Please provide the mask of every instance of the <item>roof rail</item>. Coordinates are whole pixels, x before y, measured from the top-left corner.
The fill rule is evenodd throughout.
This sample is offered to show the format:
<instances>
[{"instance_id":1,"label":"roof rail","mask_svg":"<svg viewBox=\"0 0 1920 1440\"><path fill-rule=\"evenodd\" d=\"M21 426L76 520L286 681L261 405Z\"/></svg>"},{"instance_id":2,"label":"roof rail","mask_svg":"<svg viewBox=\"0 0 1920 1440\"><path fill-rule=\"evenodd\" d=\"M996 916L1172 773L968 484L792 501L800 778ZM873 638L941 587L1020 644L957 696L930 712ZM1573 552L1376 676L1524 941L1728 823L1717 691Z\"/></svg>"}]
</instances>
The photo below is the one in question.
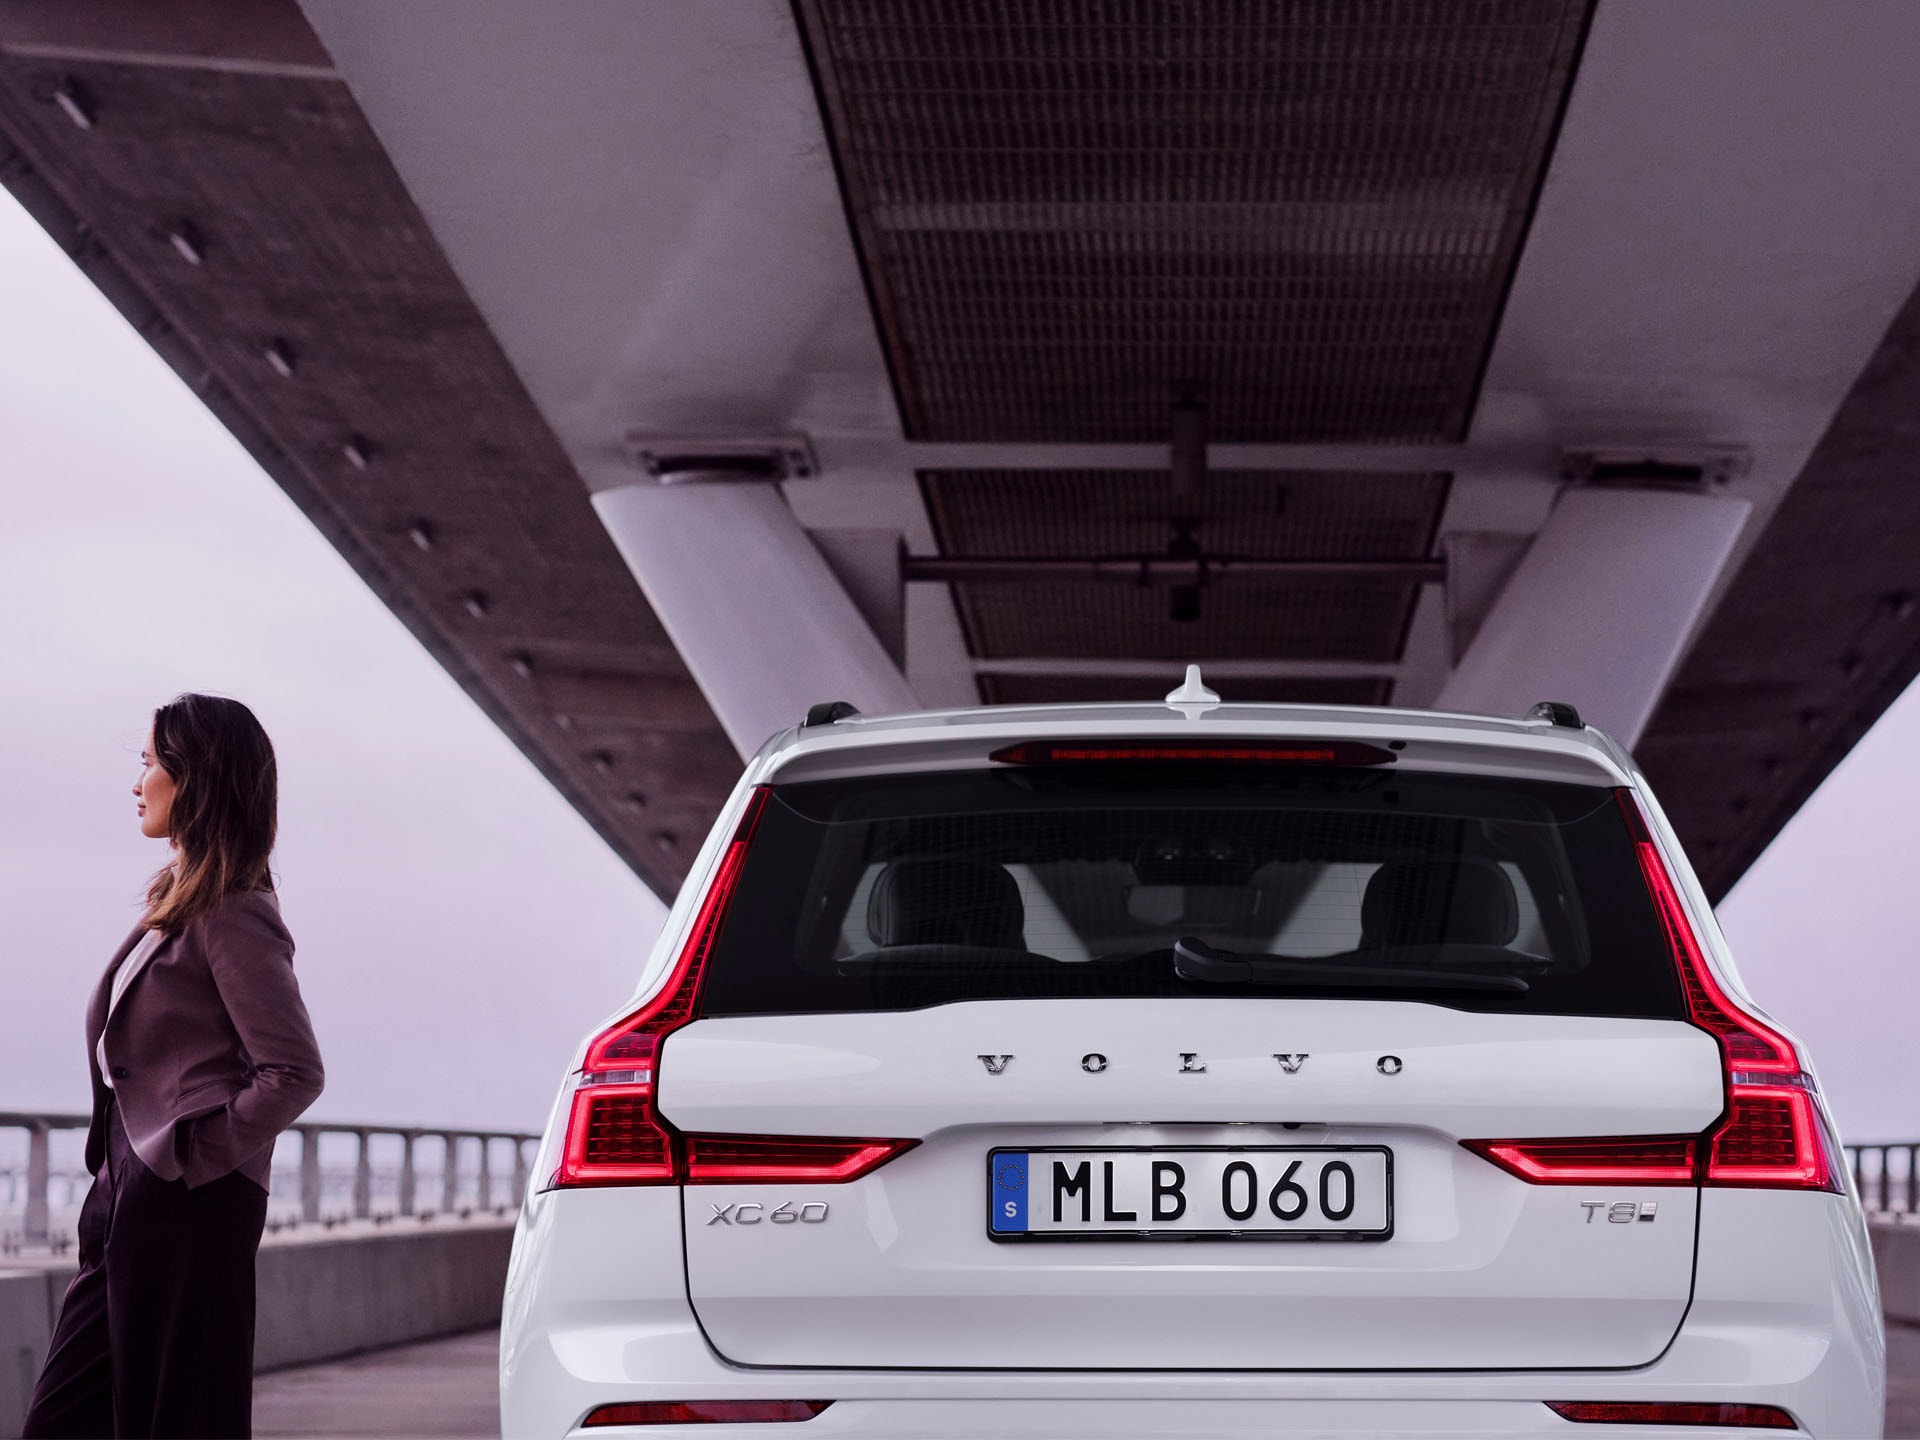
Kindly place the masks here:
<instances>
[{"instance_id":1,"label":"roof rail","mask_svg":"<svg viewBox=\"0 0 1920 1440\"><path fill-rule=\"evenodd\" d=\"M1586 728L1575 706L1564 702L1543 701L1535 704L1524 717L1529 720L1547 720L1557 727L1580 729Z\"/></svg>"},{"instance_id":2,"label":"roof rail","mask_svg":"<svg viewBox=\"0 0 1920 1440\"><path fill-rule=\"evenodd\" d=\"M801 725L801 729L832 724L842 719L861 714L855 705L843 699L818 703L810 707Z\"/></svg>"}]
</instances>

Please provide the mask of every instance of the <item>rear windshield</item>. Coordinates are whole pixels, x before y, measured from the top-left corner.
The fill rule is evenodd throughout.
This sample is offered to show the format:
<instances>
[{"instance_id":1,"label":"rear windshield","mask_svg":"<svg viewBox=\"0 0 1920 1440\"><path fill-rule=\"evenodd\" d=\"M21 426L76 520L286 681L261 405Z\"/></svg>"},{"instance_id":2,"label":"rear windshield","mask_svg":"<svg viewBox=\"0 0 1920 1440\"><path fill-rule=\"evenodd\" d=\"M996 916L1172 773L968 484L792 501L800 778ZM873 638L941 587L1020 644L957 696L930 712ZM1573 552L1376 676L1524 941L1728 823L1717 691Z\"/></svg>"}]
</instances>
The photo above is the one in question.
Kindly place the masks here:
<instances>
[{"instance_id":1,"label":"rear windshield","mask_svg":"<svg viewBox=\"0 0 1920 1440\"><path fill-rule=\"evenodd\" d=\"M1297 996L1414 999L1472 1010L1681 1018L1674 970L1619 809L1607 788L1384 769L1078 765L860 778L777 785L762 815L708 970L702 1012L723 1015L909 1010L958 1001L1047 997Z\"/></svg>"}]
</instances>

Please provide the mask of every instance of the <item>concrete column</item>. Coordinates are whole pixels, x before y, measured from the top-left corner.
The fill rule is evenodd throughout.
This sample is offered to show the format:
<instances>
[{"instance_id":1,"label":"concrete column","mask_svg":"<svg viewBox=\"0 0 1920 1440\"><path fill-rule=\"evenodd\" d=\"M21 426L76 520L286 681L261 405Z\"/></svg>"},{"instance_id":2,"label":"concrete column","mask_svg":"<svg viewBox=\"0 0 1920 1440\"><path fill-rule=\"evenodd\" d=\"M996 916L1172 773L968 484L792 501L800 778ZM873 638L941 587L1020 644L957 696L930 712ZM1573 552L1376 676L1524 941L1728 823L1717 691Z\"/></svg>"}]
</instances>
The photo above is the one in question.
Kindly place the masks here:
<instances>
[{"instance_id":1,"label":"concrete column","mask_svg":"<svg viewBox=\"0 0 1920 1440\"><path fill-rule=\"evenodd\" d=\"M483 1135L479 1137L479 1166L477 1192L477 1209L483 1212L492 1209L492 1180L490 1163L491 1137Z\"/></svg>"},{"instance_id":2,"label":"concrete column","mask_svg":"<svg viewBox=\"0 0 1920 1440\"><path fill-rule=\"evenodd\" d=\"M416 1137L414 1133L409 1132L403 1136L403 1157L399 1188L399 1214L406 1216L414 1214L416 1194L416 1179L414 1147Z\"/></svg>"},{"instance_id":3,"label":"concrete column","mask_svg":"<svg viewBox=\"0 0 1920 1440\"><path fill-rule=\"evenodd\" d=\"M320 1218L322 1187L318 1132L310 1129L301 1131L301 1155L300 1176L302 1220L316 1223Z\"/></svg>"},{"instance_id":4,"label":"concrete column","mask_svg":"<svg viewBox=\"0 0 1920 1440\"><path fill-rule=\"evenodd\" d=\"M715 483L664 486L649 482L598 493L593 500L598 513L733 744L743 757L752 756L772 734L798 723L811 705L824 700L848 700L865 713L895 713L922 708L903 675L773 484Z\"/></svg>"},{"instance_id":5,"label":"concrete column","mask_svg":"<svg viewBox=\"0 0 1920 1440\"><path fill-rule=\"evenodd\" d=\"M528 1186L528 1178L527 1141L516 1139L514 1143L513 1202L516 1206L524 1203Z\"/></svg>"},{"instance_id":6,"label":"concrete column","mask_svg":"<svg viewBox=\"0 0 1920 1440\"><path fill-rule=\"evenodd\" d=\"M1693 635L1752 507L1744 500L1702 494L1597 489L1575 489L1563 495L1488 613L1478 633L1438 696L1433 708L1517 717L1541 700L1563 701L1630 749L1638 740Z\"/></svg>"},{"instance_id":7,"label":"concrete column","mask_svg":"<svg viewBox=\"0 0 1920 1440\"><path fill-rule=\"evenodd\" d=\"M49 1128L45 1123L32 1123L28 1129L27 1191L23 1229L24 1237L29 1243L46 1243L50 1237L49 1188L50 1181Z\"/></svg>"}]
</instances>

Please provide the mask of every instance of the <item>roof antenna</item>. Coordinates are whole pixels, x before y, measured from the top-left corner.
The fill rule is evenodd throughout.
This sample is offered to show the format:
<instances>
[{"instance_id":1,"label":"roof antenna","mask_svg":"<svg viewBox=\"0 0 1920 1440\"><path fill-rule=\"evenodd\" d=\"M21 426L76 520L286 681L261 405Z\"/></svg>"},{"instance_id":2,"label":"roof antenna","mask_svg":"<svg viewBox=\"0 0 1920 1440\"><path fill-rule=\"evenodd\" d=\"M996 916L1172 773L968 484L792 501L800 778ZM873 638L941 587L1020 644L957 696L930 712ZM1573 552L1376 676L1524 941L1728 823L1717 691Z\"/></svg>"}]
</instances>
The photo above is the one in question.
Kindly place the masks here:
<instances>
[{"instance_id":1,"label":"roof antenna","mask_svg":"<svg viewBox=\"0 0 1920 1440\"><path fill-rule=\"evenodd\" d=\"M1178 707L1205 707L1219 704L1221 696L1203 683L1199 664L1190 663L1186 666L1185 677L1182 685L1167 694L1164 700L1167 704Z\"/></svg>"}]
</instances>

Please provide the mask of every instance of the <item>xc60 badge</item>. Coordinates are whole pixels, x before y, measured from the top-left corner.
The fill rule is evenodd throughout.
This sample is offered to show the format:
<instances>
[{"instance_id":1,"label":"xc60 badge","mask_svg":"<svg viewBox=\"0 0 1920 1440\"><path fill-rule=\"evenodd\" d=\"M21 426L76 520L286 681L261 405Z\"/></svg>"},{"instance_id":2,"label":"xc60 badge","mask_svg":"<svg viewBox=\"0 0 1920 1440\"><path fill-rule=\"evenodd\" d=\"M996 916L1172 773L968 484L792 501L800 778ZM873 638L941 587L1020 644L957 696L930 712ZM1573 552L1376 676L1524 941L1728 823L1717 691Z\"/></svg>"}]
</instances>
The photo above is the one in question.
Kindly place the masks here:
<instances>
[{"instance_id":1,"label":"xc60 badge","mask_svg":"<svg viewBox=\"0 0 1920 1440\"><path fill-rule=\"evenodd\" d=\"M827 1202L811 1201L795 1207L790 1200L770 1209L759 1201L727 1204L709 1204L713 1213L706 1223L708 1228L715 1225L788 1224L799 1223L814 1224L823 1223L828 1219L829 1207Z\"/></svg>"}]
</instances>

